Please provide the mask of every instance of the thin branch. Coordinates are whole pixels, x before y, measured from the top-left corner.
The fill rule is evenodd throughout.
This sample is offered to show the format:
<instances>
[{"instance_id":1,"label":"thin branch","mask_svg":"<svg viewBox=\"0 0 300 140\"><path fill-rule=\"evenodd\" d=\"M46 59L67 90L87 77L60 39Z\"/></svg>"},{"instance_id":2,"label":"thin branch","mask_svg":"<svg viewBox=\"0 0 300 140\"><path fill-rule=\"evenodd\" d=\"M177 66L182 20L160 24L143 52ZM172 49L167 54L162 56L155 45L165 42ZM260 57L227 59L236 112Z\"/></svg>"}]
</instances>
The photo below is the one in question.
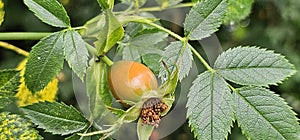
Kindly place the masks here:
<instances>
[{"instance_id":1,"label":"thin branch","mask_svg":"<svg viewBox=\"0 0 300 140\"><path fill-rule=\"evenodd\" d=\"M0 40L39 40L44 37L49 35L53 32L6 32L4 33L0 33Z\"/></svg>"},{"instance_id":2,"label":"thin branch","mask_svg":"<svg viewBox=\"0 0 300 140\"><path fill-rule=\"evenodd\" d=\"M28 52L17 47L8 43L0 41L0 47L11 50L17 52L17 53L22 55L26 57L30 56L29 55L29 53Z\"/></svg>"}]
</instances>

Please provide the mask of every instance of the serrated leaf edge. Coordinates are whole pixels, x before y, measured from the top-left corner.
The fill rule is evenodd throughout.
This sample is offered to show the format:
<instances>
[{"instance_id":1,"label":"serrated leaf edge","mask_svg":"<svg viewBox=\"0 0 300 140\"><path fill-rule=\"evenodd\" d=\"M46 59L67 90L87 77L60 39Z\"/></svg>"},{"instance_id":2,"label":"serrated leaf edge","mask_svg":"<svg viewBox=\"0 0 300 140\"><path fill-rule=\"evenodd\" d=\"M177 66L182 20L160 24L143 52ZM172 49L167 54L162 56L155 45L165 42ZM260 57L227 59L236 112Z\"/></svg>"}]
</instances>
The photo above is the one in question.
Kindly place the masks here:
<instances>
[{"instance_id":1,"label":"serrated leaf edge","mask_svg":"<svg viewBox=\"0 0 300 140\"><path fill-rule=\"evenodd\" d=\"M55 27L62 27L60 28L70 27L70 18L68 16L66 11L62 5L56 0L54 1L59 5L60 9L61 7L67 16L68 18L68 23L66 23L60 19L55 16L54 17L60 21L61 21L62 24L66 24L65 25L61 25L53 24L52 23L47 21L43 19L43 17L38 16L38 14L33 10L35 9L33 9L29 6L28 5L26 2L28 0L23 0L25 4L29 9L29 10L33 12L36 17L37 17L43 22ZM54 14L49 11L46 9L45 10L54 15ZM32 0L32 2L33 2L37 5L39 4L37 4Z\"/></svg>"},{"instance_id":2,"label":"serrated leaf edge","mask_svg":"<svg viewBox=\"0 0 300 140\"><path fill-rule=\"evenodd\" d=\"M80 112L75 108L71 105L69 106L64 103L65 102L58 103L60 102L49 102L45 101L47 102L42 102L36 103L22 108L20 109L26 113L25 117L29 118L34 124L38 126L38 128L41 128L45 130L45 132L49 132L53 134L57 134L66 135L81 131L82 130L88 126L88 121L84 122L71 120L66 119L53 116L50 117L52 117L57 119L58 120L63 120L69 122L73 122L75 123L85 125L80 128L76 130L65 132L67 133L58 133L50 131L46 128L48 127L43 124L44 123L40 124L34 117L32 117L25 111L23 110L26 110L30 112L33 111L31 112L36 112L38 111L34 111L30 109L27 109L27 107L33 106L33 105L41 103L54 103L62 105L70 109L74 110L78 113L82 115L82 113ZM49 116L51 115L45 115L42 113L39 112L37 113L42 115L40 116ZM84 118L83 115L82 117Z\"/></svg>"},{"instance_id":3,"label":"serrated leaf edge","mask_svg":"<svg viewBox=\"0 0 300 140\"><path fill-rule=\"evenodd\" d=\"M218 73L218 69L219 70L230 69L232 68L214 68L217 72L217 73L227 80L228 80L237 84L248 86L259 86L268 87L268 85L273 85L277 86L278 84L282 84L283 82L284 81L288 79L293 75L297 73L297 71L294 65L290 63L288 59L287 60L285 56L278 53L274 53L276 52L273 50L267 50L266 48L262 48L257 46L236 46L238 47L229 48L229 49L225 51L220 54L219 55L217 58L220 57L226 53L230 52L237 49L251 48L255 48L266 52L271 53L280 57L286 61L291 67L291 71L292 70L294 71L288 75L283 79L279 81L270 83L267 85L249 85L241 83L240 82L225 78L222 74ZM254 66L253 68L255 68ZM262 66L261 68L263 68Z\"/></svg>"},{"instance_id":4,"label":"serrated leaf edge","mask_svg":"<svg viewBox=\"0 0 300 140\"><path fill-rule=\"evenodd\" d=\"M280 99L289 110L293 114L295 119L297 120L299 126L299 119L296 117L297 113L293 111L292 112L292 107L289 106L287 102L277 94L274 94L276 93L270 90L268 90L269 92ZM236 94L246 101L250 104L243 96L239 93L241 89L254 88L267 90L266 88L254 86L247 86L239 88L233 93ZM248 132L247 132L243 129L241 125L238 121L236 113L234 115L235 120L243 135L245 135L249 140L251 139L248 134ZM272 127L277 131L278 131L279 134L282 134L275 128L277 127L275 127L271 124ZM267 120L262 114L261 116L266 120ZM259 111L258 114L261 114ZM254 108L254 110L258 110L256 109ZM254 105L250 106L253 107L253 106Z\"/></svg>"},{"instance_id":5,"label":"serrated leaf edge","mask_svg":"<svg viewBox=\"0 0 300 140\"><path fill-rule=\"evenodd\" d=\"M193 132L194 138L195 138L199 139L199 135L196 133L195 128L193 125L193 124L190 123L190 120L188 120L188 126L190 127L192 134ZM234 127L233 126L233 123L236 121L235 108L234 104L231 106L233 106L232 109L233 109L232 112L233 110L233 115L231 119L231 121L230 128ZM205 72L209 72L210 71L205 71L203 72L197 76L197 78L193 80L195 81L192 82L192 86L193 85L197 82L196 79L202 74L207 73ZM226 135L223 137L227 140L228 139L228 135L231 133L231 129L229 129L228 128ZM185 117L189 119L189 116L192 115L187 113L186 115L188 115ZM223 78L222 76L216 73L212 72L213 75L213 73L218 75L222 78ZM189 106L190 105L186 104L186 108L189 108ZM232 104L233 102L234 103L234 99L232 99ZM190 93L191 89L191 87L189 90ZM230 94L232 94L231 91ZM209 77L212 78L214 77ZM225 92L224 94L226 94Z\"/></svg>"}]
</instances>

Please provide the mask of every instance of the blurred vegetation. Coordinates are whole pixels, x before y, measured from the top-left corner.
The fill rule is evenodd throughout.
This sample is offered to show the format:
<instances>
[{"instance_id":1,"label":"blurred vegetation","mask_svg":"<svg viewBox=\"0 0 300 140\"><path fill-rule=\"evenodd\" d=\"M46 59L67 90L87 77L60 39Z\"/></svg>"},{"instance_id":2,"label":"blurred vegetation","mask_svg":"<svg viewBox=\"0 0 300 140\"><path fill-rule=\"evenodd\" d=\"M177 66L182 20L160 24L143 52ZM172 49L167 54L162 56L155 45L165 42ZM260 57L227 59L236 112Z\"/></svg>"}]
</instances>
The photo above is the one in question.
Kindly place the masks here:
<instances>
[{"instance_id":1,"label":"blurred vegetation","mask_svg":"<svg viewBox=\"0 0 300 140\"><path fill-rule=\"evenodd\" d=\"M300 39L297 34L300 34L300 0L260 0L254 2L251 15L239 23L232 23L221 27L217 34L224 50L233 47L241 45L253 45L274 50L278 53L282 53L289 60L295 65L297 70L300 70ZM5 4L5 19L0 29L1 32L10 32L14 31L19 32L35 32L54 31L58 30L43 23L30 12L21 0L2 0ZM79 26L84 24L89 19L100 13L100 9L96 0L60 0L64 5L71 19L72 26ZM274 86L270 87L272 90L281 95L296 112L300 115L300 73L298 73L291 78L278 86ZM72 80L72 74L66 66L60 76L60 85L58 93L58 100L63 101L68 104L76 105L76 101L73 93ZM0 48L0 69L11 68L15 68L24 57L19 55L14 52ZM188 140L193 139L193 135L190 132L188 125L184 124L181 128L177 130L171 135L163 139L165 140ZM6 41L25 50L30 51L30 48L38 41ZM246 138L242 136L236 124L235 123L229 138L231 140L241 140ZM45 137L45 139L64 139L60 136L53 136L41 130L41 135ZM170 25L163 25L169 27L173 27Z\"/></svg>"}]
</instances>

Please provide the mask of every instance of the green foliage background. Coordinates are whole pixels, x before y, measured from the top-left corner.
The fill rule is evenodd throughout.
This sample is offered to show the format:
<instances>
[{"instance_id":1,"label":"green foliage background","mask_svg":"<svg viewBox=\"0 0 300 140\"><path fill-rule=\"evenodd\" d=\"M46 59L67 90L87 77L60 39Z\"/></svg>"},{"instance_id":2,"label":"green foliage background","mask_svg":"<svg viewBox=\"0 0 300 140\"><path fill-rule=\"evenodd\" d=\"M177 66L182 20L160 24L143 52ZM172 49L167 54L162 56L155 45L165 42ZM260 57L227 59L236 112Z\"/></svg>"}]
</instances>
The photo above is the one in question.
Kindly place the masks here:
<instances>
[{"instance_id":1,"label":"green foliage background","mask_svg":"<svg viewBox=\"0 0 300 140\"><path fill-rule=\"evenodd\" d=\"M254 1L251 16L238 23L229 22L227 26L222 26L217 34L224 50L228 50L228 47L242 45L255 45L270 49L287 57L288 60L295 65L298 71L300 68L300 39L298 35L300 32L300 0L288 0L282 1L272 0ZM30 32L37 31L56 31L56 28L47 25L43 23L33 15L21 1L3 0L5 7L6 17L0 29L1 32L18 31ZM60 0L64 5L71 19L71 23L74 27L76 26L83 25L85 21L99 14L100 9L96 0ZM295 73L297 74L277 87L271 87L271 90L281 95L296 112L300 114L300 90L299 86L300 82L300 73ZM64 64L65 68L63 69L64 79L61 83L58 98L61 101L76 106L76 101L72 89L72 79L70 70ZM24 58L11 51L0 48L0 69L11 68L15 68L19 62ZM188 140L193 139L193 135L190 132L188 125L186 124L165 139L165 140L172 139L184 139ZM36 41L8 41L8 42L25 50L29 51ZM230 140L238 140L245 139L241 134L238 128L236 126L229 137ZM63 139L63 137L57 136L52 136L48 133L40 133L47 139ZM10 107L2 110L1 111L7 110L12 111L14 107ZM173 27L169 22L164 26Z\"/></svg>"}]
</instances>

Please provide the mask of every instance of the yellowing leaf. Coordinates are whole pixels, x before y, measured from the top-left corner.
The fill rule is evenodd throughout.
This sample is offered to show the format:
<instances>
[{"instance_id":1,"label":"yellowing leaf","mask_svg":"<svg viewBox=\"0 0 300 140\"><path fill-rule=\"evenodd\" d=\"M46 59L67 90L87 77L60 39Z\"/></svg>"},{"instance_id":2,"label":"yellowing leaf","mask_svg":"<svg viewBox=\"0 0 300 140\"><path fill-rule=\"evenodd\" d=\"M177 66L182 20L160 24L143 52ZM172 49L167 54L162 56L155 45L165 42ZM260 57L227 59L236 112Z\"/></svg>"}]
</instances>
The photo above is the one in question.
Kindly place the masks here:
<instances>
[{"instance_id":1,"label":"yellowing leaf","mask_svg":"<svg viewBox=\"0 0 300 140\"><path fill-rule=\"evenodd\" d=\"M33 94L33 93L28 90L25 84L24 79L25 65L27 61L27 59L26 59L22 61L16 69L21 71L20 74L21 77L20 82L21 83L19 87L18 92L15 96L17 98L17 102L18 106L26 106L34 103L46 101L52 102L56 100L55 99L57 91L58 82L57 78L55 78L42 90Z\"/></svg>"},{"instance_id":2,"label":"yellowing leaf","mask_svg":"<svg viewBox=\"0 0 300 140\"><path fill-rule=\"evenodd\" d=\"M2 0L0 0L0 26L4 20L4 14L5 16L4 7L4 2L3 4Z\"/></svg>"},{"instance_id":3,"label":"yellowing leaf","mask_svg":"<svg viewBox=\"0 0 300 140\"><path fill-rule=\"evenodd\" d=\"M44 138L38 134L39 132L33 128L35 126L28 120L23 118L19 115L15 114L11 114L8 112L1 112L0 115L0 139L3 140L41 140Z\"/></svg>"}]
</instances>

